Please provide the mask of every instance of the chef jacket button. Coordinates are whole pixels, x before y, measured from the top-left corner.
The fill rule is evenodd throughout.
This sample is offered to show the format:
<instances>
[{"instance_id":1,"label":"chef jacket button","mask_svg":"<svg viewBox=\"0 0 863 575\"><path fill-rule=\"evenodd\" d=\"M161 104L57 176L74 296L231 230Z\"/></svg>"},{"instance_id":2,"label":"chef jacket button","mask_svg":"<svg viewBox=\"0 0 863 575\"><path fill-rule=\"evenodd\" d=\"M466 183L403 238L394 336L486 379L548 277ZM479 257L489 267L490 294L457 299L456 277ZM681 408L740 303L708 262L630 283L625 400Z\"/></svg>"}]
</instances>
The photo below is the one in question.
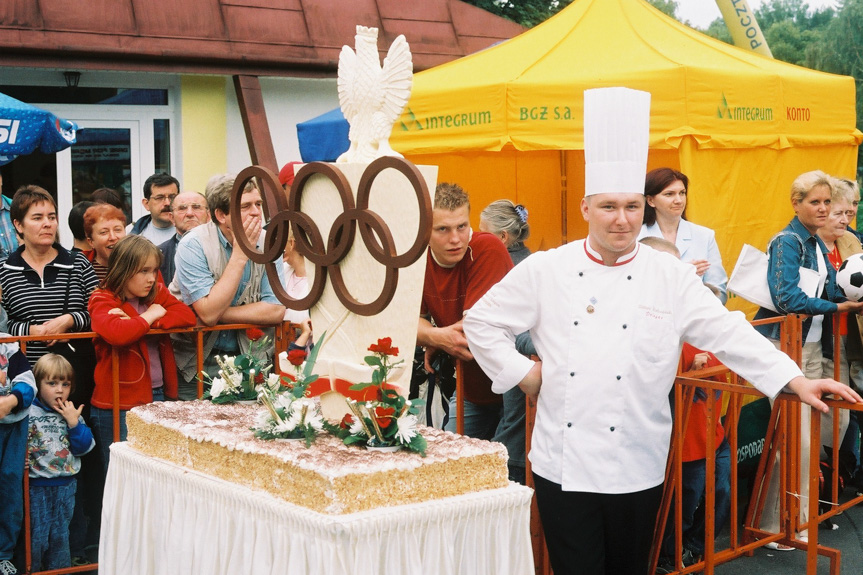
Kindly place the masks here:
<instances>
[{"instance_id":1,"label":"chef jacket button","mask_svg":"<svg viewBox=\"0 0 863 575\"><path fill-rule=\"evenodd\" d=\"M573 371L574 372L570 372L570 376L573 377L575 376L575 372Z\"/></svg>"},{"instance_id":2,"label":"chef jacket button","mask_svg":"<svg viewBox=\"0 0 863 575\"><path fill-rule=\"evenodd\" d=\"M583 272L578 272L579 277L582 277L583 276Z\"/></svg>"},{"instance_id":3,"label":"chef jacket button","mask_svg":"<svg viewBox=\"0 0 863 575\"><path fill-rule=\"evenodd\" d=\"M579 322L576 320L575 322L574 320L574 325L577 326Z\"/></svg>"},{"instance_id":4,"label":"chef jacket button","mask_svg":"<svg viewBox=\"0 0 863 575\"><path fill-rule=\"evenodd\" d=\"M610 430L612 433L615 429L616 428L612 426L611 428L610 426Z\"/></svg>"},{"instance_id":5,"label":"chef jacket button","mask_svg":"<svg viewBox=\"0 0 863 575\"><path fill-rule=\"evenodd\" d=\"M570 422L568 422L567 425L567 427L571 428L572 427L572 423Z\"/></svg>"},{"instance_id":6,"label":"chef jacket button","mask_svg":"<svg viewBox=\"0 0 863 575\"><path fill-rule=\"evenodd\" d=\"M627 329L627 324L623 324L623 329Z\"/></svg>"},{"instance_id":7,"label":"chef jacket button","mask_svg":"<svg viewBox=\"0 0 863 575\"><path fill-rule=\"evenodd\" d=\"M627 280L631 280L632 278L632 277L630 274L628 277L627 275Z\"/></svg>"},{"instance_id":8,"label":"chef jacket button","mask_svg":"<svg viewBox=\"0 0 863 575\"><path fill-rule=\"evenodd\" d=\"M621 375L617 375L616 378L617 380L621 380L622 376Z\"/></svg>"}]
</instances>

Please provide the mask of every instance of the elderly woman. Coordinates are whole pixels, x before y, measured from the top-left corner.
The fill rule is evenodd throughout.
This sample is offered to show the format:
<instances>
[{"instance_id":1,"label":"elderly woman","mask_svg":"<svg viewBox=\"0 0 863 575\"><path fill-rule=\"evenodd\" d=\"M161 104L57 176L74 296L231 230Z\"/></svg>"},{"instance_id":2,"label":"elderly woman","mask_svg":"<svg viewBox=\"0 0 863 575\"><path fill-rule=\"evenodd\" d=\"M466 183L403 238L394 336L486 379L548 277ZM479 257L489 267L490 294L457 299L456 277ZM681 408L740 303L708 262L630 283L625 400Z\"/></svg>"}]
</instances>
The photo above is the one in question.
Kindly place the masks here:
<instances>
[{"instance_id":1,"label":"elderly woman","mask_svg":"<svg viewBox=\"0 0 863 575\"><path fill-rule=\"evenodd\" d=\"M92 249L85 253L93 268L100 282L104 280L107 273L107 265L110 254L114 247L126 234L126 218L121 210L111 204L103 203L89 207L84 215L84 231L88 242Z\"/></svg>"},{"instance_id":2,"label":"elderly woman","mask_svg":"<svg viewBox=\"0 0 863 575\"><path fill-rule=\"evenodd\" d=\"M833 178L831 182L833 186L831 209L827 224L816 232L827 248L828 258L834 269L838 271L844 261L852 255L863 252L863 247L857 236L847 230L856 215L856 204L859 198L856 183L848 180ZM839 330L843 344L841 348L840 374L837 379L846 384L850 383L849 368L849 361L856 376L860 372L863 355L863 342L861 342L860 316L849 317L845 313L835 316L825 315L822 338L822 352L823 378L834 378L834 341L832 317L836 317L840 324ZM852 453L856 463L859 458L859 447L857 443L859 428L855 419L853 427L849 428L851 416L848 410L839 410L839 437L842 442L840 449ZM832 412L822 418L821 431L822 444L832 446Z\"/></svg>"},{"instance_id":3,"label":"elderly woman","mask_svg":"<svg viewBox=\"0 0 863 575\"><path fill-rule=\"evenodd\" d=\"M689 179L685 174L667 167L653 169L647 174L645 182L645 206L642 230L639 235L639 239L646 237L658 237L666 239L675 245L679 251L681 260L693 264L704 283L714 286L720 291L720 299L724 304L727 299L726 285L727 275L723 267L714 232L708 228L692 223L685 219Z\"/></svg>"},{"instance_id":4,"label":"elderly woman","mask_svg":"<svg viewBox=\"0 0 863 575\"><path fill-rule=\"evenodd\" d=\"M497 235L506 247L514 264L517 265L532 253L523 243L529 236L528 212L524 206L515 204L509 200L499 200L491 203L480 214L479 230ZM503 414L492 440L502 443L507 447L509 458L508 463L509 479L522 484L526 483L525 442L525 395L517 385L503 395ZM528 332L517 335L516 342L517 349L524 355L532 355L536 353Z\"/></svg>"},{"instance_id":5,"label":"elderly woman","mask_svg":"<svg viewBox=\"0 0 863 575\"><path fill-rule=\"evenodd\" d=\"M2 303L9 316L9 333L18 336L32 335L45 336L44 340L30 342L27 347L27 357L32 365L43 355L66 343L57 343L64 333L90 330L90 321L87 304L90 294L98 284L98 279L83 253L72 254L56 242L58 222L55 202L51 195L41 187L31 185L19 189L15 194L10 211L11 219L22 244L0 268L0 286L2 290Z\"/></svg>"},{"instance_id":6,"label":"elderly woman","mask_svg":"<svg viewBox=\"0 0 863 575\"><path fill-rule=\"evenodd\" d=\"M514 264L518 264L531 254L530 250L522 243L529 237L528 210L521 204L516 205L511 200L499 200L491 203L480 213L479 231L491 233L499 237L506 247Z\"/></svg>"},{"instance_id":7,"label":"elderly woman","mask_svg":"<svg viewBox=\"0 0 863 575\"><path fill-rule=\"evenodd\" d=\"M832 206L833 186L832 179L822 171L813 171L799 175L792 184L790 199L796 216L769 244L768 285L772 299L780 314L798 313L811 316L803 322L803 344L801 368L807 378L822 378L822 339L824 315L840 312L859 312L863 307L863 303L846 301L836 285L836 272L829 260L827 247L817 232L828 224ZM773 472L766 496L761 528L773 532L779 531L779 472ZM808 486L810 423L810 409L802 409L800 434L801 444L801 497L806 502L808 495ZM801 266L819 272L819 281L816 296L811 298L798 286ZM775 323L757 328L779 347L780 325ZM780 315L765 308L760 308L754 319L774 317ZM794 548L771 542L768 547L783 551ZM801 508L801 522L807 521L807 505Z\"/></svg>"}]
</instances>

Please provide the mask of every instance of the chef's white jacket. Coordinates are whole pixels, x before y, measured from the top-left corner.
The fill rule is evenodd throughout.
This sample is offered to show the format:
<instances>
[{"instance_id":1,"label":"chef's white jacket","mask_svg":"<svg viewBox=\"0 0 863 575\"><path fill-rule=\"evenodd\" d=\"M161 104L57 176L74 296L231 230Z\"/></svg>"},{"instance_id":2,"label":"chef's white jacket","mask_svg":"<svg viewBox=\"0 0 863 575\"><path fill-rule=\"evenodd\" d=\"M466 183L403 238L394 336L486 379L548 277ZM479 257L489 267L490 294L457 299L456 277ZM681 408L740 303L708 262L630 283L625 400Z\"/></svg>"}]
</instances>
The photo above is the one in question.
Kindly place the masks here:
<instances>
[{"instance_id":1,"label":"chef's white jacket","mask_svg":"<svg viewBox=\"0 0 863 575\"><path fill-rule=\"evenodd\" d=\"M725 364L772 398L794 377L802 375L797 365L750 326L741 312L728 312L687 264L643 245L613 266L602 265L583 240L530 256L487 292L467 313L463 324L472 353L492 380L494 392L503 393L523 379L534 363L514 350L514 336L528 329L542 362L542 381L530 456L534 473L561 485L563 490L613 494L635 492L656 486L663 482L672 424L668 395L675 378L683 340L713 353Z\"/></svg>"}]
</instances>

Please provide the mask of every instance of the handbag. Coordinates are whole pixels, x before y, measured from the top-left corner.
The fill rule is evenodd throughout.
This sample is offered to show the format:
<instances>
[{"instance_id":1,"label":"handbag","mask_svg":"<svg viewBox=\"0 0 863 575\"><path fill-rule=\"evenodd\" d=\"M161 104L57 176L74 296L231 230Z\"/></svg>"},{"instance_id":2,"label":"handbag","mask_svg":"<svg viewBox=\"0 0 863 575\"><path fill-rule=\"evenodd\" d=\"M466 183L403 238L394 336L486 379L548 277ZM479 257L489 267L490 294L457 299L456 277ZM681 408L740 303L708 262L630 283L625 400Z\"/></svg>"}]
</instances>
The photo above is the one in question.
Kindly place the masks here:
<instances>
[{"instance_id":1,"label":"handbag","mask_svg":"<svg viewBox=\"0 0 863 575\"><path fill-rule=\"evenodd\" d=\"M727 285L728 291L751 302L779 314L772 300L767 280L769 255L748 244L744 244ZM798 287L810 298L816 297L819 281L819 272L800 266ZM792 234L800 241L801 248L805 250L803 242L797 234ZM781 235L788 235L781 233L774 237L770 243Z\"/></svg>"}]
</instances>

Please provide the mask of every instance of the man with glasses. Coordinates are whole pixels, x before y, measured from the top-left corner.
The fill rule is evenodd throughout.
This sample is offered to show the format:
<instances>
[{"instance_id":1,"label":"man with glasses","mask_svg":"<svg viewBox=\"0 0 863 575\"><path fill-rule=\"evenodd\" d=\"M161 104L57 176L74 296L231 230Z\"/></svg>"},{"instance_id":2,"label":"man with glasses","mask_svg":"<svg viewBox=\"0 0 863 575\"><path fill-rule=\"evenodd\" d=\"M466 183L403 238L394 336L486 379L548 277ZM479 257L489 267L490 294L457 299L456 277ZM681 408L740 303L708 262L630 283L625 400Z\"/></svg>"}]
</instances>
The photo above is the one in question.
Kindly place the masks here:
<instances>
[{"instance_id":1,"label":"man with glasses","mask_svg":"<svg viewBox=\"0 0 863 575\"><path fill-rule=\"evenodd\" d=\"M127 233L141 235L151 240L154 244L159 245L169 240L175 233L173 218L171 210L172 203L179 193L180 188L179 181L165 172L152 175L145 181L143 189L144 197L142 204L149 212L127 228Z\"/></svg>"},{"instance_id":2,"label":"man with glasses","mask_svg":"<svg viewBox=\"0 0 863 575\"><path fill-rule=\"evenodd\" d=\"M174 276L175 270L175 263L174 258L177 246L182 236L190 230L210 220L206 198L198 192L183 192L175 197L171 207L176 233L167 241L158 246L164 257L160 268L165 284L170 284Z\"/></svg>"}]
</instances>

